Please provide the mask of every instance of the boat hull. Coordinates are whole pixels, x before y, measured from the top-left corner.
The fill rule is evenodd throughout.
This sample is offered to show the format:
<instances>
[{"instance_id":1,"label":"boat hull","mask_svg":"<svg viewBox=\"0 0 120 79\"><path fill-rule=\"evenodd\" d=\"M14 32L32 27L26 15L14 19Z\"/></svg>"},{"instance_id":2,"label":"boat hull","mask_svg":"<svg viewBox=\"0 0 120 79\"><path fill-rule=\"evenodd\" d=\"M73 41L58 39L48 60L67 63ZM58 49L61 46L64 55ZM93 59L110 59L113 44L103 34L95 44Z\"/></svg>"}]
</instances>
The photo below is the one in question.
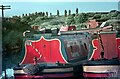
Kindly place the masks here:
<instances>
[{"instance_id":1,"label":"boat hull","mask_svg":"<svg viewBox=\"0 0 120 79\"><path fill-rule=\"evenodd\" d=\"M96 60L94 61L90 61L83 65L83 75L84 77L89 79L90 77L90 79L93 78L91 79L97 78L101 78L99 79L106 78L112 78L110 79L115 78L120 78L120 61L118 60Z\"/></svg>"},{"instance_id":2,"label":"boat hull","mask_svg":"<svg viewBox=\"0 0 120 79\"><path fill-rule=\"evenodd\" d=\"M36 69L32 67L34 67L32 64L31 68L26 67L24 66L25 67L14 68L14 75L15 79L32 79L30 78L35 79L47 79L45 78L50 79L51 77L51 79L55 78L53 79L65 78L69 78L67 79L72 78L73 78L74 74L73 70L73 66L62 66L64 65L59 66L53 65L55 66L39 66L40 69L37 71L37 66ZM32 68L34 69L31 69Z\"/></svg>"}]
</instances>

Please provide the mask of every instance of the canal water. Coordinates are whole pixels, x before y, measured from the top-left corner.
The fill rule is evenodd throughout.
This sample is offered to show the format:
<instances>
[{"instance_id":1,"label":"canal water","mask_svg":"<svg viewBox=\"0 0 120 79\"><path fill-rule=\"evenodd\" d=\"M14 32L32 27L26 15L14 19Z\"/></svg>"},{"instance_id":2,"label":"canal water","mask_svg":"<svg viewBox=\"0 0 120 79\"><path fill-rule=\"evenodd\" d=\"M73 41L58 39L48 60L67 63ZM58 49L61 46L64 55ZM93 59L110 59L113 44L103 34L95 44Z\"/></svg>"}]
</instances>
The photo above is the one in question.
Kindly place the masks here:
<instances>
[{"instance_id":1,"label":"canal water","mask_svg":"<svg viewBox=\"0 0 120 79\"><path fill-rule=\"evenodd\" d=\"M6 68L7 70L6 71L8 76L10 76L12 77L7 78L10 79L14 79L14 76L13 74L14 72L12 68L17 65L18 65L18 64L21 60L23 58L21 58L23 55L22 51L18 50L20 51L17 50L13 50L15 51L3 52L2 57L2 66L3 74L1 75L5 76L4 72L5 74L4 70L5 71ZM120 79L120 69L119 67L117 74L116 72L116 76L119 76L116 78L112 77L114 78L104 78L107 79ZM4 79L5 78L1 78L0 76L0 79ZM103 78L98 78L101 79L105 79ZM115 74L113 75L115 76ZM11 76L12 74L13 76ZM79 79L81 79L80 77ZM88 77L87 79L89 79ZM86 79L86 78L85 77L85 79ZM91 79L92 79L92 78L91 77Z\"/></svg>"},{"instance_id":2,"label":"canal water","mask_svg":"<svg viewBox=\"0 0 120 79\"><path fill-rule=\"evenodd\" d=\"M20 60L23 53L21 52L23 51L18 50L15 50L7 52L2 52L2 71L6 70L4 69L12 68L18 64L21 60Z\"/></svg>"}]
</instances>

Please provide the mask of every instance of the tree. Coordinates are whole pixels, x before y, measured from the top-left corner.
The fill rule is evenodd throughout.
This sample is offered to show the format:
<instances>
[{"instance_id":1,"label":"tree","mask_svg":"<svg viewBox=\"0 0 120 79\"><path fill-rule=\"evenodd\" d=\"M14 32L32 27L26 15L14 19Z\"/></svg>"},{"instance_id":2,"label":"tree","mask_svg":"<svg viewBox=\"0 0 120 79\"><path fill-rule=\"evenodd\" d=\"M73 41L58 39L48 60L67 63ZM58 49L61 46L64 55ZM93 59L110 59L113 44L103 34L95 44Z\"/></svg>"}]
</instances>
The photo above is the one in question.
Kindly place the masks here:
<instances>
[{"instance_id":1,"label":"tree","mask_svg":"<svg viewBox=\"0 0 120 79\"><path fill-rule=\"evenodd\" d=\"M69 10L69 15L71 15L71 10Z\"/></svg>"},{"instance_id":2,"label":"tree","mask_svg":"<svg viewBox=\"0 0 120 79\"><path fill-rule=\"evenodd\" d=\"M29 15L30 16L31 16L30 12Z\"/></svg>"},{"instance_id":3,"label":"tree","mask_svg":"<svg viewBox=\"0 0 120 79\"><path fill-rule=\"evenodd\" d=\"M77 28L78 30L87 28L86 24L82 23L78 25Z\"/></svg>"},{"instance_id":4,"label":"tree","mask_svg":"<svg viewBox=\"0 0 120 79\"><path fill-rule=\"evenodd\" d=\"M22 18L23 17L26 15L22 14Z\"/></svg>"},{"instance_id":5,"label":"tree","mask_svg":"<svg viewBox=\"0 0 120 79\"><path fill-rule=\"evenodd\" d=\"M67 25L75 24L74 15L71 15L67 17Z\"/></svg>"},{"instance_id":6,"label":"tree","mask_svg":"<svg viewBox=\"0 0 120 79\"><path fill-rule=\"evenodd\" d=\"M8 51L15 47L16 46L21 47L21 45L23 41L21 40L23 40L22 36L22 32L14 31L13 30L11 31L4 36L3 39L3 45L7 50Z\"/></svg>"},{"instance_id":7,"label":"tree","mask_svg":"<svg viewBox=\"0 0 120 79\"><path fill-rule=\"evenodd\" d=\"M57 10L57 16L59 16L59 10Z\"/></svg>"},{"instance_id":8,"label":"tree","mask_svg":"<svg viewBox=\"0 0 120 79\"><path fill-rule=\"evenodd\" d=\"M6 50L7 48L7 51L11 50L12 48L16 47L16 46L21 48L21 47L23 40L22 33L26 30L31 30L31 28L27 23L23 22L22 22L19 20L18 20L11 18L11 20L7 21L8 20L4 21L3 28L7 28L4 30L2 30L2 35L3 33L2 37L3 41L3 46Z\"/></svg>"},{"instance_id":9,"label":"tree","mask_svg":"<svg viewBox=\"0 0 120 79\"><path fill-rule=\"evenodd\" d=\"M118 14L117 17L117 19L120 19L120 14Z\"/></svg>"},{"instance_id":10,"label":"tree","mask_svg":"<svg viewBox=\"0 0 120 79\"><path fill-rule=\"evenodd\" d=\"M42 16L45 16L45 13L43 11Z\"/></svg>"},{"instance_id":11,"label":"tree","mask_svg":"<svg viewBox=\"0 0 120 79\"><path fill-rule=\"evenodd\" d=\"M15 16L11 17L15 20L16 20L20 21L21 17L19 16Z\"/></svg>"},{"instance_id":12,"label":"tree","mask_svg":"<svg viewBox=\"0 0 120 79\"><path fill-rule=\"evenodd\" d=\"M101 14L95 14L93 17L93 19L100 19L101 18Z\"/></svg>"},{"instance_id":13,"label":"tree","mask_svg":"<svg viewBox=\"0 0 120 79\"><path fill-rule=\"evenodd\" d=\"M110 18L111 17L107 15L109 14L102 14L100 20L105 21L109 20Z\"/></svg>"},{"instance_id":14,"label":"tree","mask_svg":"<svg viewBox=\"0 0 120 79\"><path fill-rule=\"evenodd\" d=\"M52 13L50 13L50 17L52 17Z\"/></svg>"},{"instance_id":15,"label":"tree","mask_svg":"<svg viewBox=\"0 0 120 79\"><path fill-rule=\"evenodd\" d=\"M36 13L35 11L35 15L38 15L37 11Z\"/></svg>"},{"instance_id":16,"label":"tree","mask_svg":"<svg viewBox=\"0 0 120 79\"><path fill-rule=\"evenodd\" d=\"M24 15L27 16L27 14Z\"/></svg>"},{"instance_id":17,"label":"tree","mask_svg":"<svg viewBox=\"0 0 120 79\"><path fill-rule=\"evenodd\" d=\"M78 8L76 8L76 14L78 14Z\"/></svg>"},{"instance_id":18,"label":"tree","mask_svg":"<svg viewBox=\"0 0 120 79\"><path fill-rule=\"evenodd\" d=\"M88 19L87 15L84 13L79 14L75 15L75 23L78 24L86 22Z\"/></svg>"},{"instance_id":19,"label":"tree","mask_svg":"<svg viewBox=\"0 0 120 79\"><path fill-rule=\"evenodd\" d=\"M43 16L43 14L44 13L40 12L39 11L38 16Z\"/></svg>"},{"instance_id":20,"label":"tree","mask_svg":"<svg viewBox=\"0 0 120 79\"><path fill-rule=\"evenodd\" d=\"M46 12L46 16L48 17L48 12Z\"/></svg>"},{"instance_id":21,"label":"tree","mask_svg":"<svg viewBox=\"0 0 120 79\"><path fill-rule=\"evenodd\" d=\"M30 17L26 16L25 16L21 18L21 22L26 22L27 24L30 20Z\"/></svg>"},{"instance_id":22,"label":"tree","mask_svg":"<svg viewBox=\"0 0 120 79\"><path fill-rule=\"evenodd\" d=\"M116 16L120 13L116 10L112 10L109 12L109 16L112 18L113 17L118 17Z\"/></svg>"},{"instance_id":23,"label":"tree","mask_svg":"<svg viewBox=\"0 0 120 79\"><path fill-rule=\"evenodd\" d=\"M67 17L67 10L65 10L64 13L65 17Z\"/></svg>"},{"instance_id":24,"label":"tree","mask_svg":"<svg viewBox=\"0 0 120 79\"><path fill-rule=\"evenodd\" d=\"M92 12L87 12L89 13L86 13L89 18L94 16L96 14Z\"/></svg>"}]
</instances>

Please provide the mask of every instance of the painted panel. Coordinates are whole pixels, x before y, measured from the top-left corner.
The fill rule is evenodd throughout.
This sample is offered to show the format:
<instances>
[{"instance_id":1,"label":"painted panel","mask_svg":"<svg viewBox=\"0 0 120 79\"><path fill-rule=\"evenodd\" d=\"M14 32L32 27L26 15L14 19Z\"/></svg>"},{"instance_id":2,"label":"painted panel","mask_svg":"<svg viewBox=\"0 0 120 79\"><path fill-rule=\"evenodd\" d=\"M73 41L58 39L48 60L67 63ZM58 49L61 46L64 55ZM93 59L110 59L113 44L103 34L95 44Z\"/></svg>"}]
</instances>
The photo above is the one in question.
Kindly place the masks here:
<instances>
[{"instance_id":1,"label":"painted panel","mask_svg":"<svg viewBox=\"0 0 120 79\"><path fill-rule=\"evenodd\" d=\"M73 41L66 41L66 50L68 51L66 51L70 60L76 59L76 58L80 57L80 43L77 41L71 40Z\"/></svg>"},{"instance_id":2,"label":"painted panel","mask_svg":"<svg viewBox=\"0 0 120 79\"><path fill-rule=\"evenodd\" d=\"M117 43L117 49L119 60L120 58L120 38L118 38L116 39Z\"/></svg>"},{"instance_id":3,"label":"painted panel","mask_svg":"<svg viewBox=\"0 0 120 79\"><path fill-rule=\"evenodd\" d=\"M53 62L54 63L58 61L64 63L68 62L64 59L64 58L61 51L61 43L59 39L54 39L48 40L43 37L41 37L41 39L35 41L29 40L26 41L25 46L25 54L24 58L21 63L22 64L34 63L34 58L37 58L37 61L40 62Z\"/></svg>"},{"instance_id":4,"label":"painted panel","mask_svg":"<svg viewBox=\"0 0 120 79\"><path fill-rule=\"evenodd\" d=\"M112 34L101 34L101 36L103 43L105 55L105 58L110 59L118 57L118 55L116 45L116 33Z\"/></svg>"},{"instance_id":5,"label":"painted panel","mask_svg":"<svg viewBox=\"0 0 120 79\"><path fill-rule=\"evenodd\" d=\"M61 45L60 41L56 40L52 41L51 42L51 56L52 62L57 62L58 61L62 63L63 63L67 62L63 56L62 53L61 49Z\"/></svg>"},{"instance_id":6,"label":"painted panel","mask_svg":"<svg viewBox=\"0 0 120 79\"><path fill-rule=\"evenodd\" d=\"M68 35L64 36L64 39L63 39L65 47L66 52L68 56L68 59L69 61L77 59L83 59L83 58L87 57L88 53L89 51L90 53L90 48L91 44L90 43L90 38L89 40L90 37L86 35L88 34L79 34L77 35ZM81 60L78 61L80 62Z\"/></svg>"},{"instance_id":7,"label":"painted panel","mask_svg":"<svg viewBox=\"0 0 120 79\"><path fill-rule=\"evenodd\" d=\"M116 34L101 34L101 37L104 49L104 57L108 59L110 59L118 57L117 49L116 45L117 47L116 40ZM96 39L95 39L92 41L93 49L94 47L93 52L90 59L94 58L95 59L100 59L101 58L100 54L102 50L102 48L100 44L100 40Z\"/></svg>"}]
</instances>

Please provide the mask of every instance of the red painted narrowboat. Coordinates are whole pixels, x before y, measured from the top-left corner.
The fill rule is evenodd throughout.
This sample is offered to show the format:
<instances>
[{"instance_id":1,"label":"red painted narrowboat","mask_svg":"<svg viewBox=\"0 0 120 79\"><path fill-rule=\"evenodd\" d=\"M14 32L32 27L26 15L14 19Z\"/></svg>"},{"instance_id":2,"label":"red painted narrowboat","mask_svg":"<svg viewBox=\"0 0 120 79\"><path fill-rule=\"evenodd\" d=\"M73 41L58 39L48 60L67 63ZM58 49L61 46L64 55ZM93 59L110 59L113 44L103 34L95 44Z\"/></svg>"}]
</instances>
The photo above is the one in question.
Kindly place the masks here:
<instances>
[{"instance_id":1,"label":"red painted narrowboat","mask_svg":"<svg viewBox=\"0 0 120 79\"><path fill-rule=\"evenodd\" d=\"M50 33L43 33L45 32L34 34L28 33L33 36L29 36L29 35L25 38L24 47L24 55L21 62L20 62L19 66L14 68L14 73L15 79L28 79L35 78L33 79L44 78L73 78L73 77L77 78L78 76L81 77L82 77L82 63L86 61L88 58L88 53L93 51L89 50L92 48L91 38L91 34L90 34L87 32L74 31L60 32L59 35L54 32L56 32L55 30Z\"/></svg>"},{"instance_id":2,"label":"red painted narrowboat","mask_svg":"<svg viewBox=\"0 0 120 79\"><path fill-rule=\"evenodd\" d=\"M120 42L119 31L117 32L102 32L99 34L95 35L95 39L96 37L97 39L92 40L92 44L94 48L92 55L91 54L88 62L87 60L87 62L83 64L83 76L88 79L94 79L98 78L101 79L105 78L110 79L119 79L120 77Z\"/></svg>"}]
</instances>

